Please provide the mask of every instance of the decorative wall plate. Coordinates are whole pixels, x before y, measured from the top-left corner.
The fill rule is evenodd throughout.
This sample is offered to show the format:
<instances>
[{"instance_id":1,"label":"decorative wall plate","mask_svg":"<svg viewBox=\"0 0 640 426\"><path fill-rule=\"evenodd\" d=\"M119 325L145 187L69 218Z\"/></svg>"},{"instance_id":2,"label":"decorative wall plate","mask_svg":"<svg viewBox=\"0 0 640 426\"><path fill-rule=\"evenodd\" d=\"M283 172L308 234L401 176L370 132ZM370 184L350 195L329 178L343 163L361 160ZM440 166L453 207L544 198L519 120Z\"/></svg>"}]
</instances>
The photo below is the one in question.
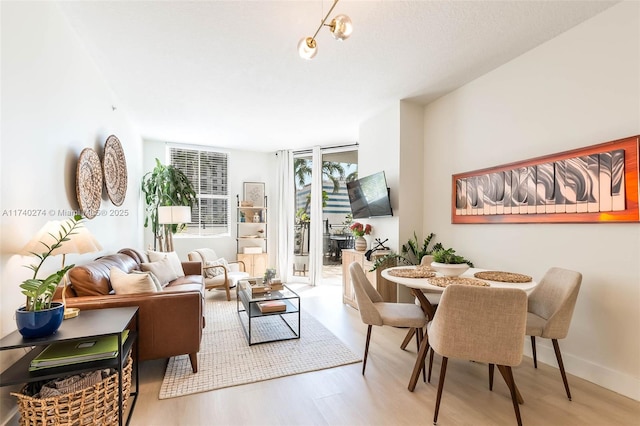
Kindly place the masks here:
<instances>
[{"instance_id":1,"label":"decorative wall plate","mask_svg":"<svg viewBox=\"0 0 640 426\"><path fill-rule=\"evenodd\" d=\"M120 141L115 135L111 135L107 139L105 144L103 161L102 166L104 177L104 181L107 193L109 198L114 205L119 206L123 204L126 195L127 185L127 169L125 156Z\"/></svg>"},{"instance_id":2,"label":"decorative wall plate","mask_svg":"<svg viewBox=\"0 0 640 426\"><path fill-rule=\"evenodd\" d=\"M81 212L86 218L91 219L95 217L98 213L100 208L103 183L101 165L98 155L92 148L85 148L81 153L78 160L76 179L76 192Z\"/></svg>"}]
</instances>

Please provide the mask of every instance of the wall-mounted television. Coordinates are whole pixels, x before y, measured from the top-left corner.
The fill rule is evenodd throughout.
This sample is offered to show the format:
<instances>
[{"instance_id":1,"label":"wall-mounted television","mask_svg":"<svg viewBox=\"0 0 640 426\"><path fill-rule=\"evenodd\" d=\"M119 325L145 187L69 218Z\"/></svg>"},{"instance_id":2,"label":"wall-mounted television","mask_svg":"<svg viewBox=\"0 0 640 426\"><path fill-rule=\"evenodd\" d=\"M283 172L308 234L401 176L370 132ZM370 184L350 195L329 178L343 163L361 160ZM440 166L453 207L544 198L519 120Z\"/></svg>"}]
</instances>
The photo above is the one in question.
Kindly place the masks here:
<instances>
[{"instance_id":1,"label":"wall-mounted television","mask_svg":"<svg viewBox=\"0 0 640 426\"><path fill-rule=\"evenodd\" d=\"M353 218L365 218L385 216L393 216L386 179L383 171L347 183L347 189Z\"/></svg>"}]
</instances>

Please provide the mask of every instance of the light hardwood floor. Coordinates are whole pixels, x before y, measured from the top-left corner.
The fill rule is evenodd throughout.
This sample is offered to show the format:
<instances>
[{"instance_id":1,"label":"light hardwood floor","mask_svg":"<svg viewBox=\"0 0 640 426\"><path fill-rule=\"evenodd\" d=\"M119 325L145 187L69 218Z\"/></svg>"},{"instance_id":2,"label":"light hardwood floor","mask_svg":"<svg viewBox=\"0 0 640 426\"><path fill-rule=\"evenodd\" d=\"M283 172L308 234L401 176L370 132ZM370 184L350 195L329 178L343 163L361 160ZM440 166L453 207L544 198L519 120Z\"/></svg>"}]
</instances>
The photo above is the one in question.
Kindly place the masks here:
<instances>
[{"instance_id":1,"label":"light hardwood floor","mask_svg":"<svg viewBox=\"0 0 640 426\"><path fill-rule=\"evenodd\" d=\"M130 425L422 425L432 424L440 363L437 355L431 384L419 381L414 393L406 390L416 355L415 341L403 352L399 347L407 330L386 327L374 327L365 377L361 375L362 363L160 401L158 397L166 360L148 361L141 364L140 394ZM573 376L569 375L573 401L567 400L558 369L541 363L537 370L533 368L531 359L525 357L521 365L514 369L515 380L526 402L520 407L524 425L640 425L640 403ZM487 365L450 359L439 417L438 425L512 425L516 423L508 390L500 375L496 373L494 392L488 391ZM362 356L366 331L356 311L342 304L340 287L335 285L314 287L302 286L297 288L302 300L302 306L319 320L357 354ZM206 297L223 297L210 291Z\"/></svg>"}]
</instances>

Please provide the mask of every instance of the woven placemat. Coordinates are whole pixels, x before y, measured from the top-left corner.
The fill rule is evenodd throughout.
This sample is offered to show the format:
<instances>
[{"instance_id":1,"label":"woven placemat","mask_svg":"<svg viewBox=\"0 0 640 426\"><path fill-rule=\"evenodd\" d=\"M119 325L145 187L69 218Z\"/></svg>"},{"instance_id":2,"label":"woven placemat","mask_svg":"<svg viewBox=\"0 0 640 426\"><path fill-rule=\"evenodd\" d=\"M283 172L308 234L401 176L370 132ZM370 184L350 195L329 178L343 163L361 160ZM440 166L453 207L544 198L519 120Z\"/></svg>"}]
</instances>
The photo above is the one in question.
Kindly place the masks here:
<instances>
[{"instance_id":1,"label":"woven placemat","mask_svg":"<svg viewBox=\"0 0 640 426\"><path fill-rule=\"evenodd\" d=\"M526 283L532 281L532 277L522 274L499 271L483 271L481 272L476 272L473 276L477 278L500 282L513 283Z\"/></svg>"},{"instance_id":2,"label":"woven placemat","mask_svg":"<svg viewBox=\"0 0 640 426\"><path fill-rule=\"evenodd\" d=\"M427 267L415 267L417 268L394 269L389 271L390 275L399 277L408 278L428 278L435 277L435 273L431 268Z\"/></svg>"},{"instance_id":3,"label":"woven placemat","mask_svg":"<svg viewBox=\"0 0 640 426\"><path fill-rule=\"evenodd\" d=\"M471 285L475 286L488 287L491 285L484 281L477 279L473 278L461 277L435 277L433 278L429 278L428 280L430 284L440 287L446 287L452 284Z\"/></svg>"}]
</instances>

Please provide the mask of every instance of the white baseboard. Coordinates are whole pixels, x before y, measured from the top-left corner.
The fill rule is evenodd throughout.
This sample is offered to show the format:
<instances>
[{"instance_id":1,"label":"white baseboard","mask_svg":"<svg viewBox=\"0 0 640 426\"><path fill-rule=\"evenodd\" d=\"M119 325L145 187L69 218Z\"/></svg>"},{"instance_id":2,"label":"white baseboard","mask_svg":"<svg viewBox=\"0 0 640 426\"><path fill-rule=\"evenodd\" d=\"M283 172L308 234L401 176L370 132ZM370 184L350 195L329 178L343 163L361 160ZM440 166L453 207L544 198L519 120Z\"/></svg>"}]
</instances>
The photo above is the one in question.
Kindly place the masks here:
<instances>
[{"instance_id":1,"label":"white baseboard","mask_svg":"<svg viewBox=\"0 0 640 426\"><path fill-rule=\"evenodd\" d=\"M640 402L640 379L631 376L601 365L596 364L584 359L562 351L562 359L567 373L571 374L632 399ZM558 369L557 362L553 348L549 339L536 339L537 359L538 361ZM525 355L532 357L530 338L528 336L525 340L525 347L524 351ZM549 342L549 346L541 344L543 342ZM559 339L560 345L562 350L562 341ZM571 383L569 379L569 387Z\"/></svg>"},{"instance_id":2,"label":"white baseboard","mask_svg":"<svg viewBox=\"0 0 640 426\"><path fill-rule=\"evenodd\" d=\"M2 421L2 426L17 425L19 424L19 415L17 406L14 406L9 412L5 413L3 413L4 415Z\"/></svg>"}]
</instances>

